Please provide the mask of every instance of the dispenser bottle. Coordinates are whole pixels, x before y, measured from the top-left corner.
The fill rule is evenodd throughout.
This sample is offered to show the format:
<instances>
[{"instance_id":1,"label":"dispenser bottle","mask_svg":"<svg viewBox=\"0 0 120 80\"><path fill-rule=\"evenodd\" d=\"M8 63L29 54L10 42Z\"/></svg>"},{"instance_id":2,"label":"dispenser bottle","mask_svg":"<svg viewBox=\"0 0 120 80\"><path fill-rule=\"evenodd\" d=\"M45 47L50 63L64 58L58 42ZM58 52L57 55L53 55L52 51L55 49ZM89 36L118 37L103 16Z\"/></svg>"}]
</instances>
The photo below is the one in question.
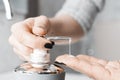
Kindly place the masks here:
<instances>
[{"instance_id":1,"label":"dispenser bottle","mask_svg":"<svg viewBox=\"0 0 120 80\"><path fill-rule=\"evenodd\" d=\"M16 70L14 71L15 73L16 80L65 80L65 72L63 68L57 65L53 64L51 64L50 59L50 53L49 55L48 51L36 49L34 49L33 53L31 53L30 57L30 61L28 62L26 62L14 69ZM65 38L63 37L51 37L47 39L59 39L61 38L62 40Z\"/></svg>"},{"instance_id":2,"label":"dispenser bottle","mask_svg":"<svg viewBox=\"0 0 120 80\"><path fill-rule=\"evenodd\" d=\"M28 62L24 63L15 69L15 74L16 80L64 80L65 78L65 74L64 69L59 66L57 66L53 64L50 63L50 57L48 52L47 54L47 51L36 49L35 49L31 55L31 57L30 55L31 59L30 62Z\"/></svg>"}]
</instances>

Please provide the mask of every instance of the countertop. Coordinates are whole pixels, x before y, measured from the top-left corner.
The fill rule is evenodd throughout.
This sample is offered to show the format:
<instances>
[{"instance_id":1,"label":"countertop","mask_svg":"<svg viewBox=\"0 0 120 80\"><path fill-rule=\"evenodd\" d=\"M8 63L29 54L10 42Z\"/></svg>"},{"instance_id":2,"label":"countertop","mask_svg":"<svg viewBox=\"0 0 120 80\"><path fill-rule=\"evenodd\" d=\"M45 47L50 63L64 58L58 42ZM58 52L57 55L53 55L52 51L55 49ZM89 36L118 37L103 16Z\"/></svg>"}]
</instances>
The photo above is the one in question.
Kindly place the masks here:
<instances>
[{"instance_id":1,"label":"countertop","mask_svg":"<svg viewBox=\"0 0 120 80\"><path fill-rule=\"evenodd\" d=\"M80 74L67 73L65 79L66 80L93 80L84 75ZM0 74L0 79L3 80L15 80L14 77L14 73L12 72L5 72L7 73Z\"/></svg>"}]
</instances>

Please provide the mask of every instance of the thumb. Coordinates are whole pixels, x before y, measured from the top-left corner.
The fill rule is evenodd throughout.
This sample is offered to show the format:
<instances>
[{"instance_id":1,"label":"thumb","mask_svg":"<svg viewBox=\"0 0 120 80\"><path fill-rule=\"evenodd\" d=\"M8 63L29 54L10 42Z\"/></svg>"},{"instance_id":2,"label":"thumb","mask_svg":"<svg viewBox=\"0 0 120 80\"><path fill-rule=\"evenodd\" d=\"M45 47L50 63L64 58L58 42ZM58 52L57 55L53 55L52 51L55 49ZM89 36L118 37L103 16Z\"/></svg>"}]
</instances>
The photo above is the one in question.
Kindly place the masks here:
<instances>
[{"instance_id":1,"label":"thumb","mask_svg":"<svg viewBox=\"0 0 120 80\"><path fill-rule=\"evenodd\" d=\"M79 60L74 56L66 54L63 55L59 56L58 56L55 61L59 63L65 64L67 66L75 70L77 70L76 67L78 66Z\"/></svg>"},{"instance_id":2,"label":"thumb","mask_svg":"<svg viewBox=\"0 0 120 80\"><path fill-rule=\"evenodd\" d=\"M65 54L65 55L58 56L55 61L59 63L63 63L64 64L70 68L74 70L85 74L91 77L93 74L91 72L92 65L87 61L83 59L81 59L81 60L74 56Z\"/></svg>"},{"instance_id":3,"label":"thumb","mask_svg":"<svg viewBox=\"0 0 120 80\"><path fill-rule=\"evenodd\" d=\"M48 18L45 16L38 16L40 17L36 17L34 21L34 25L32 31L35 35L43 36L43 35L47 34L48 31L50 27L50 23Z\"/></svg>"}]
</instances>

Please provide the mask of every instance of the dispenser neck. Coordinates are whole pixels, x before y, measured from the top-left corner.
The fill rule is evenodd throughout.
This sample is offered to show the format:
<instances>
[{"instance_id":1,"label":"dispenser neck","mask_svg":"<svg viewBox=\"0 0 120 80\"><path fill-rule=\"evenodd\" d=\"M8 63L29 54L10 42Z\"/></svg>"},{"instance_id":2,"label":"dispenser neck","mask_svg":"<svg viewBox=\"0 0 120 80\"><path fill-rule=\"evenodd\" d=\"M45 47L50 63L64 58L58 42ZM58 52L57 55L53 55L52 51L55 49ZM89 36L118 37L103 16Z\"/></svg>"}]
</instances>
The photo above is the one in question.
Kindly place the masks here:
<instances>
[{"instance_id":1,"label":"dispenser neck","mask_svg":"<svg viewBox=\"0 0 120 80\"><path fill-rule=\"evenodd\" d=\"M48 54L47 51L44 50L34 49L32 54L30 56L30 61L32 66L36 68L47 68L45 67L49 66L50 60L49 52Z\"/></svg>"}]
</instances>

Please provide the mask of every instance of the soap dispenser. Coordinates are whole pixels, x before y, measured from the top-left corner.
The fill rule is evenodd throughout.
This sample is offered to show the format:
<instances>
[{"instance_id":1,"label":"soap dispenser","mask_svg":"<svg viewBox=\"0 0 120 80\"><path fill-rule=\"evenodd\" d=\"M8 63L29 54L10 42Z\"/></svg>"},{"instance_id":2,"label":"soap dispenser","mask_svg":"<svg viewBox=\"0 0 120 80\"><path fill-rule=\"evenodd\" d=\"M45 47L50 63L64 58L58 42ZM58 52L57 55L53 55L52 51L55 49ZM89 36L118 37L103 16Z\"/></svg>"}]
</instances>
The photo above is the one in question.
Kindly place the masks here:
<instances>
[{"instance_id":1,"label":"soap dispenser","mask_svg":"<svg viewBox=\"0 0 120 80\"><path fill-rule=\"evenodd\" d=\"M49 51L46 50L34 49L30 56L30 61L28 62L26 62L22 64L16 68L15 67L14 73L15 71L15 79L18 80L65 80L65 72L63 68L59 65L55 64L50 61L50 55ZM68 39L70 42L71 40L70 38L62 37L48 37L47 39L51 40L52 39L59 40L57 39L65 40L63 39Z\"/></svg>"}]
</instances>

